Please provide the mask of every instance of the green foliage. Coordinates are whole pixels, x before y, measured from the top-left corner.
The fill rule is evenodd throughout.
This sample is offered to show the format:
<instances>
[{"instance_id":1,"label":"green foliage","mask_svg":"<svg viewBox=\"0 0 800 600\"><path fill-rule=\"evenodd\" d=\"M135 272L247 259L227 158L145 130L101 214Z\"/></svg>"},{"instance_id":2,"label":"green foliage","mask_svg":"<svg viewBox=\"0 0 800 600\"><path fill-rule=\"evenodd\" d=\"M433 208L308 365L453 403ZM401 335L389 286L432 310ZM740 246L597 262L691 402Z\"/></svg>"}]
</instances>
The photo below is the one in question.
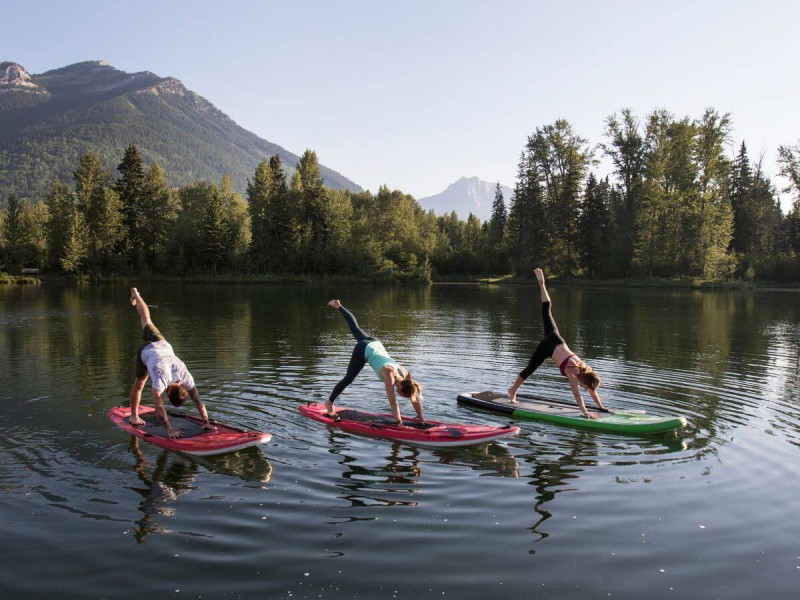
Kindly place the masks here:
<instances>
[{"instance_id":1,"label":"green foliage","mask_svg":"<svg viewBox=\"0 0 800 600\"><path fill-rule=\"evenodd\" d=\"M593 158L587 144L565 120L535 130L522 151L509 212L498 185L490 221L482 223L473 214L464 222L454 213L439 217L423 210L411 196L382 185L375 194L326 188L315 152L306 150L287 186L287 173L278 153L260 161L247 185L247 202L235 191L232 176L225 175L218 185L202 180L170 190L163 168L155 162L146 169L131 145L118 167L122 177L114 184L99 155L89 151L74 170L74 191L55 179L40 204L9 198L0 214L0 260L9 270L41 265L82 276L102 276L132 271L174 275L286 274L411 279L505 273L511 268L525 276L538 265L558 274L613 278L635 275L721 279L731 277L784 280L799 277L798 244L800 189L790 188L798 196L791 213L782 215L773 185L749 159L743 143L734 162L722 151L730 134L730 118L709 108L700 119L676 118L664 109L652 112L641 124L630 110L606 120L608 143L601 146L614 163L616 182L586 174ZM794 185L800 148L781 147L781 173Z\"/></svg>"},{"instance_id":2,"label":"green foliage","mask_svg":"<svg viewBox=\"0 0 800 600\"><path fill-rule=\"evenodd\" d=\"M36 199L44 195L55 177L67 182L74 167L87 152L97 153L106 169L116 167L125 149L134 141L143 162L162 164L172 186L183 186L201 179L217 181L226 173L231 174L235 190L243 192L248 178L262 156L278 154L291 172L299 159L296 155L242 128L203 98L184 88L178 80L153 76L135 78L107 66L103 81L93 82L99 71L83 72L80 64L33 77L37 83L51 92L51 97L35 106L24 106L13 103L15 92L7 91L0 106L0 197L14 191L22 199ZM360 190L358 186L337 172L321 167L327 185L334 188ZM103 90L97 93L84 91L87 82Z\"/></svg>"}]
</instances>

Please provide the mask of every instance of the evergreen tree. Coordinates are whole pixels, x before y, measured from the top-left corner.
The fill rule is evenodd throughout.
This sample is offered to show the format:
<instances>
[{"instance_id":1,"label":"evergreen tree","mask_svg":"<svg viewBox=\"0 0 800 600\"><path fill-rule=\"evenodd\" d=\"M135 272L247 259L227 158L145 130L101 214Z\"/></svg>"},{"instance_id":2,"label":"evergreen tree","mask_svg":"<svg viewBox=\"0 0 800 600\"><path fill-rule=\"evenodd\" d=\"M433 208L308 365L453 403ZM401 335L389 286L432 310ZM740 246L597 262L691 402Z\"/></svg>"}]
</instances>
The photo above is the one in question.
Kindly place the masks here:
<instances>
[{"instance_id":1,"label":"evergreen tree","mask_svg":"<svg viewBox=\"0 0 800 600\"><path fill-rule=\"evenodd\" d=\"M270 203L270 226L269 231L272 261L270 265L271 270L285 272L295 268L298 263L297 256L300 236L299 209L296 195L290 193L282 163L279 155L275 154L269 160L269 166L271 173L271 187L269 191Z\"/></svg>"},{"instance_id":2,"label":"evergreen tree","mask_svg":"<svg viewBox=\"0 0 800 600\"><path fill-rule=\"evenodd\" d=\"M45 202L48 207L49 213L46 229L47 253L47 264L53 268L61 268L61 259L65 254L65 249L71 233L72 221L77 210L72 192L68 186L61 183L59 179L55 179L45 198Z\"/></svg>"},{"instance_id":3,"label":"evergreen tree","mask_svg":"<svg viewBox=\"0 0 800 600\"><path fill-rule=\"evenodd\" d=\"M508 212L499 181L496 185L491 217L487 228L486 237L488 246L486 254L486 271L493 273L508 273L509 264L506 235L508 220Z\"/></svg>"},{"instance_id":4,"label":"evergreen tree","mask_svg":"<svg viewBox=\"0 0 800 600\"><path fill-rule=\"evenodd\" d=\"M246 193L250 215L253 259L257 272L264 272L274 250L270 234L271 208L273 185L273 172L268 159L263 159L257 167L252 181L248 180Z\"/></svg>"},{"instance_id":5,"label":"evergreen tree","mask_svg":"<svg viewBox=\"0 0 800 600\"><path fill-rule=\"evenodd\" d=\"M301 258L305 272L322 273L326 260L326 248L333 226L329 197L323 183L316 153L307 149L298 161L293 186L302 210L302 223L303 233L302 237Z\"/></svg>"},{"instance_id":6,"label":"evergreen tree","mask_svg":"<svg viewBox=\"0 0 800 600\"><path fill-rule=\"evenodd\" d=\"M227 259L229 255L229 242L231 234L231 229L227 218L224 200L217 187L209 184L205 189L206 193L203 209L199 221L199 230L202 235L202 245L199 249L205 268L216 274L218 270L227 266Z\"/></svg>"},{"instance_id":7,"label":"evergreen tree","mask_svg":"<svg viewBox=\"0 0 800 600\"><path fill-rule=\"evenodd\" d=\"M124 157L117 167L121 177L116 183L114 188L118 194L124 219L124 230L135 262L137 256L141 255L141 245L142 241L137 227L140 220L139 213L144 196L145 174L143 163L137 147L133 144L127 147Z\"/></svg>"},{"instance_id":8,"label":"evergreen tree","mask_svg":"<svg viewBox=\"0 0 800 600\"><path fill-rule=\"evenodd\" d=\"M124 217L119 196L111 187L111 175L103 169L99 156L90 152L83 157L78 168L74 173L75 183L75 193L78 207L82 214L88 233L88 268L96 272L113 271L120 269L121 257L125 244Z\"/></svg>"},{"instance_id":9,"label":"evergreen tree","mask_svg":"<svg viewBox=\"0 0 800 600\"><path fill-rule=\"evenodd\" d=\"M607 270L608 240L610 221L609 213L610 197L610 186L607 178L598 183L593 173L589 177L585 187L579 224L581 233L579 251L582 262L586 269L587 274L592 277L602 276Z\"/></svg>"},{"instance_id":10,"label":"evergreen tree","mask_svg":"<svg viewBox=\"0 0 800 600\"><path fill-rule=\"evenodd\" d=\"M542 265L549 238L545 213L544 197L537 165L530 154L523 151L521 155L508 223L508 239L512 263L517 274L529 274L535 268Z\"/></svg>"},{"instance_id":11,"label":"evergreen tree","mask_svg":"<svg viewBox=\"0 0 800 600\"><path fill-rule=\"evenodd\" d=\"M496 185L489 228L491 242L495 244L500 244L503 240L508 219L508 213L501 187L499 181Z\"/></svg>"},{"instance_id":12,"label":"evergreen tree","mask_svg":"<svg viewBox=\"0 0 800 600\"><path fill-rule=\"evenodd\" d=\"M730 201L733 213L733 230L731 242L731 249L736 252L744 254L751 252L755 245L757 220L753 197L754 180L752 170L744 140L740 146L739 152L733 163L730 186Z\"/></svg>"},{"instance_id":13,"label":"evergreen tree","mask_svg":"<svg viewBox=\"0 0 800 600\"><path fill-rule=\"evenodd\" d=\"M139 267L150 270L159 268L165 263L170 235L178 218L179 210L179 201L176 194L169 189L162 167L157 162L150 166L145 175L137 207L135 228L138 238L137 263Z\"/></svg>"},{"instance_id":14,"label":"evergreen tree","mask_svg":"<svg viewBox=\"0 0 800 600\"><path fill-rule=\"evenodd\" d=\"M18 273L24 265L24 253L23 246L26 235L21 203L14 194L10 194L7 199L4 214L4 251L5 257L4 262L7 270L11 273Z\"/></svg>"}]
</instances>

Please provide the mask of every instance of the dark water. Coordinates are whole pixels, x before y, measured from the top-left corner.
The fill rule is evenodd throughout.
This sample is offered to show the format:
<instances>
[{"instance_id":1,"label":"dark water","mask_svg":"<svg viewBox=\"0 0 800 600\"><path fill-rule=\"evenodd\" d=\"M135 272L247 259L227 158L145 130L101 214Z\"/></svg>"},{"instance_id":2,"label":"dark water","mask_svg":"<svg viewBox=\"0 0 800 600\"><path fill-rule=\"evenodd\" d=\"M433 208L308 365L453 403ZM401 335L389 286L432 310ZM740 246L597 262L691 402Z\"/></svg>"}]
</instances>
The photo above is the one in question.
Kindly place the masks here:
<instances>
[{"instance_id":1,"label":"dark water","mask_svg":"<svg viewBox=\"0 0 800 600\"><path fill-rule=\"evenodd\" d=\"M756 598L800 598L800 401L799 384L800 294L793 292L699 292L651 290L551 290L557 322L571 346L603 375L602 394L609 406L686 415L691 425L681 434L636 438L520 421L521 435L509 442L448 451L417 449L329 430L298 415L299 403L324 399L346 367L352 344L342 318L323 304L336 294L425 386L427 416L441 420L506 423L508 419L456 405L458 391L508 388L541 334L537 291L527 287L436 286L431 288L184 286L142 289L153 308L153 318L188 365L213 416L274 433L271 444L217 459L194 460L132 441L107 420L106 410L126 400L139 340L138 321L123 288L0 288L0 598L127 598L149 593L155 598ZM383 411L389 409L377 377L366 370L339 400L342 406ZM550 363L529 381L526 390L565 399L569 389Z\"/></svg>"}]
</instances>

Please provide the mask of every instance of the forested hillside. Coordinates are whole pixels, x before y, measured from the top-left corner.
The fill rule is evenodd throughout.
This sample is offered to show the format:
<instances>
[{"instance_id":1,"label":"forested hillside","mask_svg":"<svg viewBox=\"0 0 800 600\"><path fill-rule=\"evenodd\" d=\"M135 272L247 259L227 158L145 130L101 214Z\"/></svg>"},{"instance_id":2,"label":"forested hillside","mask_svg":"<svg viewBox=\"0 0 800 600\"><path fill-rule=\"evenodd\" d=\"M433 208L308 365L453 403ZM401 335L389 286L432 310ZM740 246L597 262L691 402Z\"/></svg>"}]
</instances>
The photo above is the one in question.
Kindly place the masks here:
<instances>
[{"instance_id":1,"label":"forested hillside","mask_svg":"<svg viewBox=\"0 0 800 600\"><path fill-rule=\"evenodd\" d=\"M97 278L128 274L339 275L376 278L411 277L425 279L447 275L528 274L539 265L551 275L596 278L688 277L708 280L753 279L800 282L800 143L781 145L777 155L782 187L793 198L790 211L781 211L777 186L750 157L743 140L731 156L732 117L709 108L700 118L678 117L659 109L641 119L627 109L607 118L605 139L598 146L581 137L566 119L535 128L522 150L509 210L501 187L497 185L490 219L483 222L472 214L464 221L454 214L438 216L401 191L381 187L376 193L336 190L326 186L315 152L306 151L290 174L279 153L263 159L249 175L244 196L237 192L229 175L213 180L197 179L178 187L169 186L169 175L160 164L144 160L136 145L130 145L116 160L115 171L108 170L100 156L92 151L79 158L66 180L53 179L42 196L31 202L9 193L0 212L0 270L17 274L24 266ZM592 170L597 152L609 156L615 172L602 178Z\"/></svg>"},{"instance_id":2,"label":"forested hillside","mask_svg":"<svg viewBox=\"0 0 800 600\"><path fill-rule=\"evenodd\" d=\"M12 193L20 198L33 199L43 196L55 176L66 182L83 154L95 152L106 169L113 169L128 146L135 143L145 161L162 165L170 186L180 186L201 179L217 181L225 174L230 175L234 189L243 193L248 178L264 156L280 155L289 176L300 158L277 145L267 141L244 129L202 97L186 89L178 79L161 77L149 72L128 74L101 62L80 63L38 75L30 75L17 63L0 63L0 198ZM340 174L321 165L321 174L327 187L360 191L360 187Z\"/></svg>"}]
</instances>

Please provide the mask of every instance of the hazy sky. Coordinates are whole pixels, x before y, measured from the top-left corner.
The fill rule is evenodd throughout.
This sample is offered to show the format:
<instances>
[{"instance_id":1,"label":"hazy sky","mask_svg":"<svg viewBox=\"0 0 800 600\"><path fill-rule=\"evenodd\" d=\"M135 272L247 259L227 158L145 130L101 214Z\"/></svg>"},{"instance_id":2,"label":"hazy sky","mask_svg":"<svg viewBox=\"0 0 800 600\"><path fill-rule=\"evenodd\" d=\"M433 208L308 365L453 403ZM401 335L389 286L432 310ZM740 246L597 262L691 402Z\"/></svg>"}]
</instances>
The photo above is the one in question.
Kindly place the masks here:
<instances>
[{"instance_id":1,"label":"hazy sky","mask_svg":"<svg viewBox=\"0 0 800 600\"><path fill-rule=\"evenodd\" d=\"M537 127L564 117L593 144L603 141L604 119L613 112L628 106L641 115L661 106L680 116L699 117L708 105L732 114L734 127L731 151L744 138L753 159L763 153L767 171L774 175L777 146L800 140L798 57L800 53L800 1L500 1L443 0L195 1L71 1L1 0L0 61L11 59L35 74L83 60L103 59L119 69L177 77L249 130L298 154L308 147L317 151L320 161L373 191L382 183L419 197L435 194L463 175L513 185L518 157L527 136Z\"/></svg>"}]
</instances>

